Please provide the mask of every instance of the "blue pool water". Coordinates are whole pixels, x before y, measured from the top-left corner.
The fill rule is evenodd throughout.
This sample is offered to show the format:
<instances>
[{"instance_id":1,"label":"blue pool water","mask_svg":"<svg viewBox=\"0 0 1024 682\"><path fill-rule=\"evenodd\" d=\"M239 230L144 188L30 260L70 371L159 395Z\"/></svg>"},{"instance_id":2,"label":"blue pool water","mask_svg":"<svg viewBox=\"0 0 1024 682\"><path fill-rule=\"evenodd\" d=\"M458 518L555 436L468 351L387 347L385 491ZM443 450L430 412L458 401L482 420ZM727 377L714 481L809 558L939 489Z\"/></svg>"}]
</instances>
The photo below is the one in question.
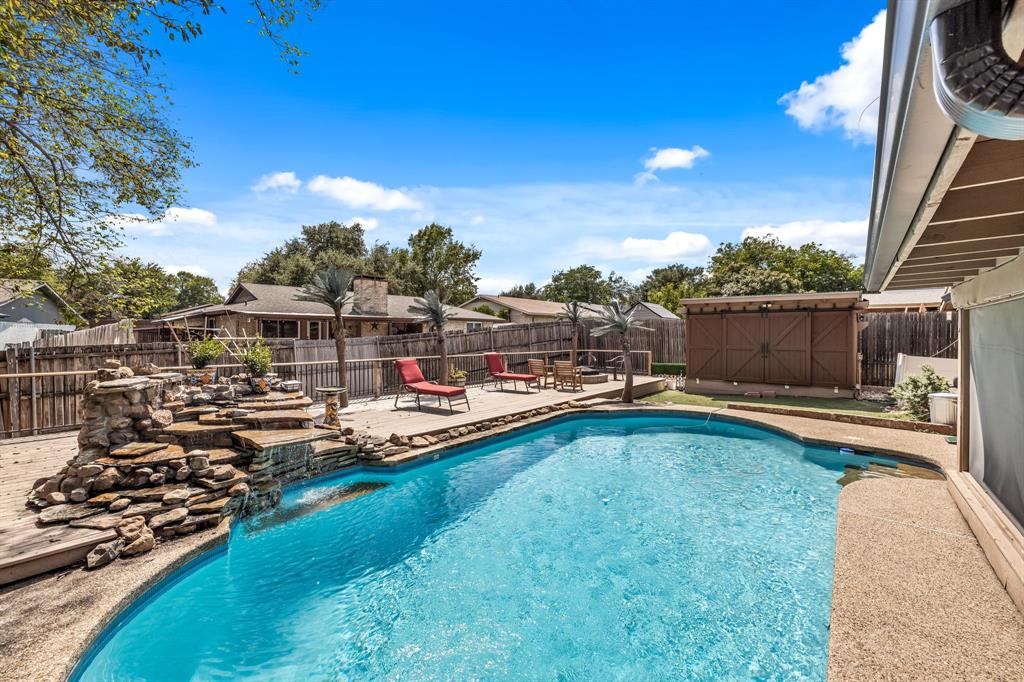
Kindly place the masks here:
<instances>
[{"instance_id":1,"label":"blue pool water","mask_svg":"<svg viewBox=\"0 0 1024 682\"><path fill-rule=\"evenodd\" d=\"M538 429L464 450L440 461L394 473L361 472L308 483L287 491L281 509L236 527L227 549L181 572L112 626L76 674L81 680L422 680L515 679L572 680L615 679L824 679L826 666L838 478L851 457L830 449L807 447L756 428L689 417L660 415L564 419ZM365 495L304 515L300 512L350 486L375 482L387 484Z\"/></svg>"}]
</instances>

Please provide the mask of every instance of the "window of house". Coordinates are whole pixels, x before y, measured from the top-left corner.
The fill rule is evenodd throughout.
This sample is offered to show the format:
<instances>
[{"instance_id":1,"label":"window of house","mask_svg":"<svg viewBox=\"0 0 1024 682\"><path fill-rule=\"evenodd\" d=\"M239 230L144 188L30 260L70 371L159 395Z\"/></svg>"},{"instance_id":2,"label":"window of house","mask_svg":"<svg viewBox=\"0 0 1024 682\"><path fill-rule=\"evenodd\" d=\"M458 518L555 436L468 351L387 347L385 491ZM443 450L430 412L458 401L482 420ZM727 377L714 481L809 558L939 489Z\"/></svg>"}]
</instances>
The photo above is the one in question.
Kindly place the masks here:
<instances>
[{"instance_id":1,"label":"window of house","mask_svg":"<svg viewBox=\"0 0 1024 682\"><path fill-rule=\"evenodd\" d=\"M321 333L321 328L322 326L320 321L308 321L308 338L311 340L319 340L322 338Z\"/></svg>"},{"instance_id":2,"label":"window of house","mask_svg":"<svg viewBox=\"0 0 1024 682\"><path fill-rule=\"evenodd\" d=\"M260 334L265 338L299 338L299 333L298 322L293 320L261 320L260 325Z\"/></svg>"},{"instance_id":3,"label":"window of house","mask_svg":"<svg viewBox=\"0 0 1024 682\"><path fill-rule=\"evenodd\" d=\"M467 332L474 331L479 331L483 329L483 322L478 322L468 321L465 328Z\"/></svg>"}]
</instances>

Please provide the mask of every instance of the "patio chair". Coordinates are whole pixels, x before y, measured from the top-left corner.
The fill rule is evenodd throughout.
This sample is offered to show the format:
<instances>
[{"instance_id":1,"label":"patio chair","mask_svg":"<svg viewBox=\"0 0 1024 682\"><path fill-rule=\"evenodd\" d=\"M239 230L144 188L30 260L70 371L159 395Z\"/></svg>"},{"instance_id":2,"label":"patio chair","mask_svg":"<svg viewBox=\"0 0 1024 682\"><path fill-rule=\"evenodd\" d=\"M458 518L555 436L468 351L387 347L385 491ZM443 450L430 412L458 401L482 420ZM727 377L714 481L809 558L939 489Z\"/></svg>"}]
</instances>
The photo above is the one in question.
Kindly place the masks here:
<instances>
[{"instance_id":1,"label":"patio chair","mask_svg":"<svg viewBox=\"0 0 1024 682\"><path fill-rule=\"evenodd\" d=\"M538 392L540 389L540 384L537 375L533 374L514 373L506 371L505 365L502 356L497 353L484 353L484 357L486 361L490 377L494 380L495 385L504 391L504 381L508 380L513 382L513 390L516 390L516 382L522 381L528 393L530 383L537 384Z\"/></svg>"},{"instance_id":2,"label":"patio chair","mask_svg":"<svg viewBox=\"0 0 1024 682\"><path fill-rule=\"evenodd\" d=\"M396 394L394 405L397 409L399 397L405 393L415 393L417 409L421 410L420 395L437 395L439 408L442 404L442 398L447 398L450 412L454 413L452 398L462 396L467 406L467 410L470 410L469 402L465 387L445 386L432 382L427 381L419 368L417 360L413 358L395 360L394 366L402 382L402 387Z\"/></svg>"},{"instance_id":3,"label":"patio chair","mask_svg":"<svg viewBox=\"0 0 1024 682\"><path fill-rule=\"evenodd\" d=\"M572 390L583 390L582 372L582 368L573 366L570 361L554 361L553 366L553 384L556 389L564 389L567 382L569 383Z\"/></svg>"},{"instance_id":4,"label":"patio chair","mask_svg":"<svg viewBox=\"0 0 1024 682\"><path fill-rule=\"evenodd\" d=\"M542 378L543 380L543 387L547 388L549 376L553 376L553 371L549 367L545 365L544 361L540 359L528 359L527 362L529 373L538 377L538 386Z\"/></svg>"}]
</instances>

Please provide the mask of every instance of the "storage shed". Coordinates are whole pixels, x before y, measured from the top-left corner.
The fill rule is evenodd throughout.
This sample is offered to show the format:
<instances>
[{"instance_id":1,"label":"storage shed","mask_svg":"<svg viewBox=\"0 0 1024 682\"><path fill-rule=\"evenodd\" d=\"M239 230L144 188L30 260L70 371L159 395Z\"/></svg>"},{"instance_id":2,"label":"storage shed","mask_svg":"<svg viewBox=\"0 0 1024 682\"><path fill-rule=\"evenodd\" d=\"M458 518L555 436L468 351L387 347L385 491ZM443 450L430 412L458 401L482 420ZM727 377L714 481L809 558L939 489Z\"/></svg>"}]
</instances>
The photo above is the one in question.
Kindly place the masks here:
<instances>
[{"instance_id":1,"label":"storage shed","mask_svg":"<svg viewBox=\"0 0 1024 682\"><path fill-rule=\"evenodd\" d=\"M839 292L685 299L679 304L686 317L687 392L739 394L756 391L774 391L779 394L814 396L852 397L859 387L858 334L858 313L864 306L860 292Z\"/></svg>"}]
</instances>

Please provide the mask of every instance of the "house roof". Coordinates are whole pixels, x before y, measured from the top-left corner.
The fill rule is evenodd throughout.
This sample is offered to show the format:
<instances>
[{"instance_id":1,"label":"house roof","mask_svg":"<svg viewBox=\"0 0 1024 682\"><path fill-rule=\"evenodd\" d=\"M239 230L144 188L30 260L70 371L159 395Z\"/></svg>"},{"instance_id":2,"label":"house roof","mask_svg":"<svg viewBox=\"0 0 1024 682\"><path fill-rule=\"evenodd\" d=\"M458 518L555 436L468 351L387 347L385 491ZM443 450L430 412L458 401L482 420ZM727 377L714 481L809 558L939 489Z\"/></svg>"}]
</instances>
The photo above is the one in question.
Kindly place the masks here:
<instances>
[{"instance_id":1,"label":"house roof","mask_svg":"<svg viewBox=\"0 0 1024 682\"><path fill-rule=\"evenodd\" d=\"M879 308L916 308L922 305L931 306L941 305L946 289L942 287L934 288L911 289L905 290L888 290L883 292L864 294L863 298L867 301L869 310Z\"/></svg>"},{"instance_id":2,"label":"house roof","mask_svg":"<svg viewBox=\"0 0 1024 682\"><path fill-rule=\"evenodd\" d=\"M240 283L231 293L225 303L208 305L171 312L161 317L161 321L169 321L202 315L234 314L324 317L333 316L331 309L325 304L308 301L297 300L296 296L302 291L299 287L266 284ZM417 297L388 294L387 299L387 315L363 315L353 314L351 301L343 309L343 315L350 318L397 319L412 321L421 317L409 310ZM504 322L501 318L447 305L453 320Z\"/></svg>"},{"instance_id":3,"label":"house roof","mask_svg":"<svg viewBox=\"0 0 1024 682\"><path fill-rule=\"evenodd\" d=\"M956 3L897 2L890 0L887 20L878 133L866 254L864 285L868 291L889 290L958 285L1018 257L1024 247L1024 141L985 137L967 127L955 125L939 101L948 101L948 93L936 91L935 65L958 65L962 60L944 59L941 45L932 44L929 28L937 14L945 14ZM1005 24L1004 47L1020 56L1024 3L1017 2ZM1014 47L1005 38L1015 32Z\"/></svg>"},{"instance_id":4,"label":"house roof","mask_svg":"<svg viewBox=\"0 0 1024 682\"><path fill-rule=\"evenodd\" d=\"M660 304L650 302L642 301L633 305L630 309L641 306L647 309L651 312L659 317L669 319L679 319L678 316Z\"/></svg>"},{"instance_id":5,"label":"house roof","mask_svg":"<svg viewBox=\"0 0 1024 682\"><path fill-rule=\"evenodd\" d=\"M72 313L77 317L81 317L77 311L62 298L48 283L38 280L16 279L0 279L0 306L19 298L30 296L36 292L41 292L62 307Z\"/></svg>"},{"instance_id":6,"label":"house roof","mask_svg":"<svg viewBox=\"0 0 1024 682\"><path fill-rule=\"evenodd\" d=\"M469 306L478 306L482 303L492 303L527 315L551 317L555 317L565 312L565 304L561 302L496 295L479 295L462 304L465 310ZM602 306L591 304L580 303L581 307L585 309L587 316L598 316L602 310Z\"/></svg>"}]
</instances>

